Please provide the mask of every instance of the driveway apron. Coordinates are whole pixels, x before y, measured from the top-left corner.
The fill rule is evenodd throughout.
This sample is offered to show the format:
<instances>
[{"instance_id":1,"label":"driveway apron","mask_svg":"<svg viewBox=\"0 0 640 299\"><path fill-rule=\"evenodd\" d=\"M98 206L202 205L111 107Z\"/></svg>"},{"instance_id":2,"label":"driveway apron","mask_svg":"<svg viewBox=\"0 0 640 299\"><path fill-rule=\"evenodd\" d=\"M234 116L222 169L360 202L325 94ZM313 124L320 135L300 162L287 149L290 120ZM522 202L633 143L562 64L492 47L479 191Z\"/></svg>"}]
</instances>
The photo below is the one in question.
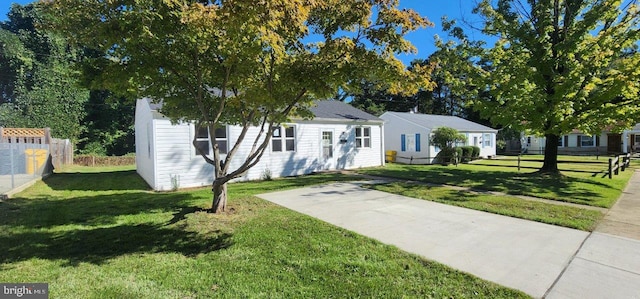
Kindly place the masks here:
<instances>
[{"instance_id":1,"label":"driveway apron","mask_svg":"<svg viewBox=\"0 0 640 299\"><path fill-rule=\"evenodd\" d=\"M288 208L311 216L332 224L378 240L384 243L394 245L401 249L447 265L508 287L521 290L534 297L542 298L569 264L585 241L589 233L581 231L462 208L361 188L359 183L337 183L258 195L262 198Z\"/></svg>"}]
</instances>

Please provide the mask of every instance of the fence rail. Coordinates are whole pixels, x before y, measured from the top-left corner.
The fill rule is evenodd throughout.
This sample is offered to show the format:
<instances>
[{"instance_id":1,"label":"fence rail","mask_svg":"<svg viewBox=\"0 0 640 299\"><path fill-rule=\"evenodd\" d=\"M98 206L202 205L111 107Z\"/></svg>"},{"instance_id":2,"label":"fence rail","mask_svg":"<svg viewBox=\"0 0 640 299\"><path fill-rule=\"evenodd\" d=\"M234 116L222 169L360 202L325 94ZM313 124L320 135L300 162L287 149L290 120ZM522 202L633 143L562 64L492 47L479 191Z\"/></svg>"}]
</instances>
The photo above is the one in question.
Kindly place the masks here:
<instances>
[{"instance_id":1,"label":"fence rail","mask_svg":"<svg viewBox=\"0 0 640 299\"><path fill-rule=\"evenodd\" d=\"M608 168L607 172L604 176L608 176L611 180L613 175L618 175L620 171L623 171L630 166L631 155L632 154L628 153L625 155L620 155L613 158L609 158L608 163Z\"/></svg>"},{"instance_id":2,"label":"fence rail","mask_svg":"<svg viewBox=\"0 0 640 299\"><path fill-rule=\"evenodd\" d=\"M612 156L607 160L603 159L594 161L584 160L558 160L557 164L585 164L602 165L603 170L595 172L588 172L594 175L603 174L603 178L608 176L611 179L614 175L618 175L620 171L623 171L630 166L631 157L631 153L628 154ZM507 162L515 162L518 172L523 168L534 168L530 166L523 166L521 162L531 162L544 163L544 160L540 159L524 158L521 154L516 156L508 156L513 158L503 158L497 159L494 161ZM502 164L479 164L477 165L502 167L509 166ZM569 171L586 172L583 170L567 170ZM510 167L514 167L512 164Z\"/></svg>"}]
</instances>

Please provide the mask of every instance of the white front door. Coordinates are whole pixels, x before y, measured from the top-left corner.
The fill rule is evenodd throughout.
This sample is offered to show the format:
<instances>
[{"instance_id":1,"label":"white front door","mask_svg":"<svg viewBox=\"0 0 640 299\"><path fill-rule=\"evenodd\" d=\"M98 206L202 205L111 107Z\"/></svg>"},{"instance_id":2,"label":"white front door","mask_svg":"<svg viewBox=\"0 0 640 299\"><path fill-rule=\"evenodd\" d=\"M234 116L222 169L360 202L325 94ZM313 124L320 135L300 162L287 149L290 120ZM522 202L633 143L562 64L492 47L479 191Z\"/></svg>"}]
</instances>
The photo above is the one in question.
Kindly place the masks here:
<instances>
[{"instance_id":1,"label":"white front door","mask_svg":"<svg viewBox=\"0 0 640 299\"><path fill-rule=\"evenodd\" d=\"M321 155L323 163L324 169L331 169L335 168L334 149L333 135L333 131L321 131Z\"/></svg>"}]
</instances>

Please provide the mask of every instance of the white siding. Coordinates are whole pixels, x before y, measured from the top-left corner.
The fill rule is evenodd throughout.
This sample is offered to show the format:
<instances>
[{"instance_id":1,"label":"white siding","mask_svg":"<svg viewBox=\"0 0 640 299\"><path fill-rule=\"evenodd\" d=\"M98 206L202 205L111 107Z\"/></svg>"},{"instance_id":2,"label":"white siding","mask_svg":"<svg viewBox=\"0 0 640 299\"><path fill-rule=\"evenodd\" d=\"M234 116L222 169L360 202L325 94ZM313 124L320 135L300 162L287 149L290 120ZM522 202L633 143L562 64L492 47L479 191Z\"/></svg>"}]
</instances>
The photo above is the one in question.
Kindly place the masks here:
<instances>
[{"instance_id":1,"label":"white siding","mask_svg":"<svg viewBox=\"0 0 640 299\"><path fill-rule=\"evenodd\" d=\"M181 188L185 188L205 186L211 184L213 180L213 167L205 162L201 156L195 154L195 149L192 144L193 136L195 131L192 124L182 124L172 125L170 121L165 119L155 119L156 129L156 151L157 183L154 189L159 190L171 190Z\"/></svg>"},{"instance_id":2,"label":"white siding","mask_svg":"<svg viewBox=\"0 0 640 299\"><path fill-rule=\"evenodd\" d=\"M384 151L397 151L397 156L396 161L401 163L424 164L431 163L432 159L437 153L433 147L429 145L430 133L428 129L405 120L393 114L384 114L379 117L385 120L384 129ZM420 134L420 152L417 152L415 143L411 146L406 146L407 136L415 138L415 134ZM405 134L405 150L402 152L402 134Z\"/></svg>"},{"instance_id":3,"label":"white siding","mask_svg":"<svg viewBox=\"0 0 640 299\"><path fill-rule=\"evenodd\" d=\"M482 133L482 136L480 150L480 157L486 158L491 156L492 157L496 155L496 134L494 133ZM490 142L487 146L487 137L489 137L489 142Z\"/></svg>"},{"instance_id":4,"label":"white siding","mask_svg":"<svg viewBox=\"0 0 640 299\"><path fill-rule=\"evenodd\" d=\"M330 124L311 121L289 124L295 127L295 151L272 152L271 142L259 163L252 168L243 176L236 179L236 181L262 179L268 171L272 177L295 176L323 170L348 169L383 165L382 140L382 130L380 124L362 124L371 128L371 148L355 148L355 127L361 125L354 123L334 123ZM195 131L193 125L187 124L172 125L168 119L154 119L154 123L156 166L157 177L155 181L148 181L154 190L164 191L179 188L197 187L210 185L213 180L213 166L206 163L202 157L195 154L195 150L192 144L193 135ZM259 130L254 127L249 129L243 143L230 163L230 171L237 169L246 159ZM321 140L321 131L333 131L333 145L334 159L330 161L323 161L322 157ZM230 126L228 132L229 149L234 145L241 131L242 127ZM347 137L346 143L340 143L339 137L344 132ZM137 145L137 152L143 150L142 144Z\"/></svg>"},{"instance_id":5,"label":"white siding","mask_svg":"<svg viewBox=\"0 0 640 299\"><path fill-rule=\"evenodd\" d=\"M392 113L386 113L379 117L385 120L384 130L385 146L385 151L393 150L398 152L396 161L401 163L422 164L431 164L440 150L429 144L429 140L431 136L431 129L421 126ZM487 132L469 132L459 131L467 137L466 145L474 145L480 147L480 156L485 158L496 155L496 136L495 131ZM414 144L409 144L411 139L415 140L415 134L420 134L420 150L418 153ZM486 146L484 142L485 134L489 134L490 140L490 145ZM403 133L405 137L405 150L402 152L401 143ZM475 145L474 140L478 142ZM446 124L441 125L446 127Z\"/></svg>"},{"instance_id":6,"label":"white siding","mask_svg":"<svg viewBox=\"0 0 640 299\"><path fill-rule=\"evenodd\" d=\"M295 152L284 151L275 153L270 145L259 163L247 172L243 179L253 180L262 179L267 171L273 177L295 176L324 170L351 169L364 167L379 166L383 164L381 141L382 143L381 129L379 125L364 125L371 128L371 148L355 148L355 133L354 128L358 126L353 124L326 124L310 122L300 122L289 126L295 126L296 139L295 140ZM326 161L322 158L321 138L323 130L333 132L333 159ZM247 153L239 154L235 157L237 162L231 165L235 168L246 158ZM340 136L344 132L347 137L346 143L340 143ZM250 147L244 147L248 151ZM255 134L251 134L254 139Z\"/></svg>"},{"instance_id":7,"label":"white siding","mask_svg":"<svg viewBox=\"0 0 640 299\"><path fill-rule=\"evenodd\" d=\"M155 150L153 140L154 133L153 120L153 116L148 103L145 99L139 99L136 104L134 130L135 128L136 160L136 168L137 172L151 187L155 187L155 171L154 154Z\"/></svg>"}]
</instances>

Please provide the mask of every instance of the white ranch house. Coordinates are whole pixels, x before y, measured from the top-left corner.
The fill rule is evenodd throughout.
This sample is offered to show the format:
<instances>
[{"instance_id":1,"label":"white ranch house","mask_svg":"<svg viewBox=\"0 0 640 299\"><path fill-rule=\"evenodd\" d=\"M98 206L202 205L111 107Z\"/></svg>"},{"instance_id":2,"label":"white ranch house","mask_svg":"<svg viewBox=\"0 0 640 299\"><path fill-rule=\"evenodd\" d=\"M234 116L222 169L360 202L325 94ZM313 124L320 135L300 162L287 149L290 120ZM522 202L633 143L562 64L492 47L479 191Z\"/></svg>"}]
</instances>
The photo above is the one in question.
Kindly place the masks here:
<instances>
[{"instance_id":1,"label":"white ranch house","mask_svg":"<svg viewBox=\"0 0 640 299\"><path fill-rule=\"evenodd\" d=\"M385 139L384 144L386 151L397 151L396 162L400 163L421 164L431 164L438 153L440 149L430 144L430 138L434 130L440 127L450 127L455 129L466 136L467 140L464 144L457 144L460 146L465 145L478 146L480 149L480 156L486 158L496 155L496 138L497 130L489 127L454 116L396 112L386 112L379 117L385 121L384 130Z\"/></svg>"},{"instance_id":2,"label":"white ranch house","mask_svg":"<svg viewBox=\"0 0 640 299\"><path fill-rule=\"evenodd\" d=\"M276 129L273 139L269 147L258 164L237 180L257 180L267 176L276 177L294 176L327 170L350 169L384 165L383 134L383 120L342 102L326 100L317 102L311 109L316 118L310 120L295 120ZM213 178L213 166L206 163L202 157L198 155L192 143L194 135L198 134L198 143L203 149L211 151L210 138L215 136L222 153L235 143L241 130L239 126L228 126L216 130L215 134L208 134L206 129L196 132L195 126L191 123L172 124L169 119L158 112L160 105L150 104L149 99L139 99L136 104L135 121L136 160L137 172L154 190L163 191L211 185ZM250 128L242 146L232 161L231 169L236 169L245 159L258 132L258 127Z\"/></svg>"}]
</instances>

